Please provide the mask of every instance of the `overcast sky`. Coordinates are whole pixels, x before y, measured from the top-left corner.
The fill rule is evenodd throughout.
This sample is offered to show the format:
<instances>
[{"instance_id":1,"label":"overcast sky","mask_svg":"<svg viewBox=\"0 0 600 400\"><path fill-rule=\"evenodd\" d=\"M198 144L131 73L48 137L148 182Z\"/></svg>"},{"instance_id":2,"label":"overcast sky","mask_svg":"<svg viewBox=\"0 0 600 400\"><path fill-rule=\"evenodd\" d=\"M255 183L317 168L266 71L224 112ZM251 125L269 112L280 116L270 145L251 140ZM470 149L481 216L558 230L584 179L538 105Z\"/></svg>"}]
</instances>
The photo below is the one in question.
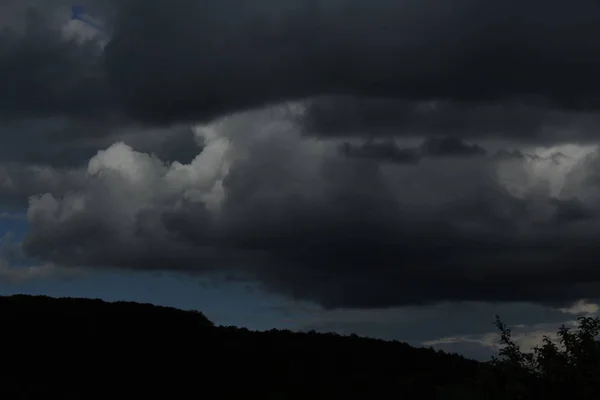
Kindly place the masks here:
<instances>
[{"instance_id":1,"label":"overcast sky","mask_svg":"<svg viewBox=\"0 0 600 400\"><path fill-rule=\"evenodd\" d=\"M493 347L489 337L495 312L501 311L528 343L579 315L598 313L600 208L600 80L600 62L594 38L600 37L600 3L594 0L558 1L398 0L295 0L215 1L103 0L83 2L92 16L106 24L106 38L80 21L70 21L70 2L59 0L0 1L0 201L2 238L0 268L7 292L30 291L80 293L55 282L94 276L108 288L117 279L132 285L154 278L175 294L188 279L209 283L185 287L229 299L230 309L245 310L245 295L269 303L259 311L268 316L257 329L269 326L344 331L445 347L480 357ZM240 311L225 318L222 310L213 313L225 323L251 324ZM212 301L189 300L170 303L187 308L201 308ZM173 273L185 279L157 278L153 273Z\"/></svg>"}]
</instances>

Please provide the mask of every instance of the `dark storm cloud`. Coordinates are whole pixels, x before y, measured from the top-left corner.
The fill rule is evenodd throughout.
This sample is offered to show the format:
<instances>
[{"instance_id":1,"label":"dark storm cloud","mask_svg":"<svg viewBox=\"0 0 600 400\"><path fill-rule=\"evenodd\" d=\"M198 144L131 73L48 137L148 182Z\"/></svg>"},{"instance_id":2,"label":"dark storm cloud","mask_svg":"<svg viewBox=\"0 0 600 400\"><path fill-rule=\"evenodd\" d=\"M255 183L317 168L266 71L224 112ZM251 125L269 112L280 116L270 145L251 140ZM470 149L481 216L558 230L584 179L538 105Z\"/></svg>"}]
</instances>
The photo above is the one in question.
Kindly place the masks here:
<instances>
[{"instance_id":1,"label":"dark storm cloud","mask_svg":"<svg viewBox=\"0 0 600 400\"><path fill-rule=\"evenodd\" d=\"M184 164L189 164L200 153L202 146L192 129L188 126L176 126L168 129L162 129L135 131L131 137L123 138L123 142L129 145L134 149L141 152L152 153L161 160L168 163L177 162ZM119 139L118 137L113 139Z\"/></svg>"},{"instance_id":2,"label":"dark storm cloud","mask_svg":"<svg viewBox=\"0 0 600 400\"><path fill-rule=\"evenodd\" d=\"M401 164L411 164L418 163L422 157L469 157L486 155L487 151L479 145L466 143L459 138L453 137L426 138L419 148L402 148L395 142L391 140L376 141L372 139L367 141L360 145L353 144L349 142L344 142L340 147L341 153L348 157L355 158L361 158Z\"/></svg>"},{"instance_id":3,"label":"dark storm cloud","mask_svg":"<svg viewBox=\"0 0 600 400\"><path fill-rule=\"evenodd\" d=\"M94 42L82 45L63 40L54 25L35 22L22 32L6 31L0 44L1 121L67 120L40 132L65 141L34 140L41 136L16 133L22 144L4 153L5 165L0 168L0 195L18 205L29 197L28 220L31 227L24 244L25 253L35 261L73 267L181 270L193 274L220 272L234 279L256 279L268 290L331 307L377 307L465 300L524 301L559 304L597 295L600 285L596 237L599 233L598 152L577 164L560 193L553 193L528 163L549 161L521 149L486 158L475 137L524 138L533 143L590 137L598 117L592 113L598 89L595 78L598 64L592 39L600 28L596 2L513 1L495 2L423 0L389 1L267 1L208 0L201 2L134 0L115 3L114 37L102 55ZM233 115L201 128L205 141L199 146L191 132L179 124L203 120L281 100L336 94L353 97L394 98L404 111L366 100L352 113L335 101L316 123L310 107L301 133L293 122L269 112ZM337 143L308 135L364 135L369 129L425 138L424 146L403 148L390 141L349 148L341 155ZM62 156L66 170L17 164L18 153L28 162L49 163ZM23 151L28 141L48 148Z\"/></svg>"},{"instance_id":4,"label":"dark storm cloud","mask_svg":"<svg viewBox=\"0 0 600 400\"><path fill-rule=\"evenodd\" d=\"M500 160L515 159L525 160L526 159L539 159L539 156L524 153L519 150L512 150L500 149L492 156L495 158Z\"/></svg>"},{"instance_id":5,"label":"dark storm cloud","mask_svg":"<svg viewBox=\"0 0 600 400\"><path fill-rule=\"evenodd\" d=\"M596 212L588 207L577 198L575 198L565 201L559 201L555 199L551 200L556 204L556 209L554 219L559 222L563 221L567 224L574 221L582 220L586 220L597 217Z\"/></svg>"},{"instance_id":6,"label":"dark storm cloud","mask_svg":"<svg viewBox=\"0 0 600 400\"><path fill-rule=\"evenodd\" d=\"M501 101L490 102L442 101L425 102L421 101L408 101L389 98L362 98L337 96L316 98L307 103L307 109L300 120L307 135L327 138L373 136L393 137L447 136L460 136L464 138L499 138L531 144L548 144L564 142L592 142L597 140L597 128L600 124L600 114L593 111L582 111L564 110L519 102Z\"/></svg>"},{"instance_id":7,"label":"dark storm cloud","mask_svg":"<svg viewBox=\"0 0 600 400\"><path fill-rule=\"evenodd\" d=\"M236 279L257 279L267 290L332 307L378 307L466 300L521 301L563 304L583 298L594 298L600 287L600 277L595 267L600 257L595 240L599 231L596 170L598 152L576 164L561 193L552 194L542 181L516 180L520 190L510 189L511 174L518 178L529 170L529 160L485 157L424 157L418 165L374 162L367 158L348 158L341 154L336 144L305 139L288 121L274 120L272 112L233 117L212 129L201 155L188 165L168 165L119 143L91 159L84 186L60 196L46 195L31 199L28 216L31 229L25 241L25 251L35 259L63 265L152 269L178 269L195 275L220 271Z\"/></svg>"},{"instance_id":8,"label":"dark storm cloud","mask_svg":"<svg viewBox=\"0 0 600 400\"><path fill-rule=\"evenodd\" d=\"M8 29L0 30L0 87L2 94L0 98L0 116L4 118L49 117L68 117L101 120L106 124L109 117L113 118L119 113L114 107L111 88L108 86L102 61L102 48L93 40L82 43L64 38L58 26L51 24L47 17L33 10L29 15L23 32Z\"/></svg>"},{"instance_id":9,"label":"dark storm cloud","mask_svg":"<svg viewBox=\"0 0 600 400\"><path fill-rule=\"evenodd\" d=\"M23 119L0 119L0 163L15 163L39 165L49 165L59 168L80 167L99 151L118 141L123 141L139 151L152 153L165 162L177 161L187 163L199 153L200 148L191 127L179 125L159 128L150 128L132 124L121 126L104 126L69 118L27 118Z\"/></svg>"},{"instance_id":10,"label":"dark storm cloud","mask_svg":"<svg viewBox=\"0 0 600 400\"><path fill-rule=\"evenodd\" d=\"M345 142L340 148L341 152L348 157L362 158L385 161L396 163L417 163L421 156L417 149L401 148L393 141L376 142L370 141L358 146L347 142Z\"/></svg>"},{"instance_id":11,"label":"dark storm cloud","mask_svg":"<svg viewBox=\"0 0 600 400\"><path fill-rule=\"evenodd\" d=\"M25 172L29 166L64 168L80 167L98 152L116 141L122 140L141 151L154 153L162 160L188 162L198 153L199 149L190 128L177 125L157 128L140 125L123 114L105 74L103 51L96 38L81 42L77 37L67 38L63 29L70 16L70 2L61 0L19 2L9 1L0 3L0 116L0 164L8 167L14 174L19 164ZM110 4L86 2L92 11L105 16ZM0 193L0 198L24 198L37 192L26 190L19 194L7 195L6 190Z\"/></svg>"},{"instance_id":12,"label":"dark storm cloud","mask_svg":"<svg viewBox=\"0 0 600 400\"><path fill-rule=\"evenodd\" d=\"M23 24L27 29L2 32L0 55L2 98L0 102L0 115L67 116L94 120L95 125L118 125L130 122L128 117L149 124L204 121L233 112L281 101L316 97L321 100L310 106L305 121L307 132L322 135L386 134L391 135L497 136L552 141L594 136L599 117L595 114L598 89L595 76L600 65L592 38L600 34L600 4L591 0L568 2L535 0L494 2L459 0L450 6L441 0L407 0L400 3L378 0L365 5L361 0L261 0L246 4L231 0L211 0L199 2L153 0L93 1L86 5L109 25L112 39L103 52L93 41L83 45L61 38L57 16L68 19L68 2L55 0L46 2L5 3L8 11L25 8L25 3L34 11ZM428 107L429 101L437 101L437 108Z\"/></svg>"},{"instance_id":13,"label":"dark storm cloud","mask_svg":"<svg viewBox=\"0 0 600 400\"><path fill-rule=\"evenodd\" d=\"M182 0L166 1L126 1L105 54L110 78L129 110L139 118L155 121L209 118L229 112L280 100L332 94L389 97L411 101L445 100L449 101L518 100L570 109L596 108L599 89L596 76L600 64L594 38L600 35L600 4L592 0L580 0L572 2L531 0L492 1L462 0L449 3L440 0L372 1L366 7L364 1L291 0L285 1L261 0L246 4L225 0L188 3Z\"/></svg>"},{"instance_id":14,"label":"dark storm cloud","mask_svg":"<svg viewBox=\"0 0 600 400\"><path fill-rule=\"evenodd\" d=\"M479 145L473 144L467 144L460 139L455 137L443 137L441 138L429 138L425 140L421 147L421 151L427 156L432 157L441 157L456 156L469 157L486 155L487 151Z\"/></svg>"}]
</instances>

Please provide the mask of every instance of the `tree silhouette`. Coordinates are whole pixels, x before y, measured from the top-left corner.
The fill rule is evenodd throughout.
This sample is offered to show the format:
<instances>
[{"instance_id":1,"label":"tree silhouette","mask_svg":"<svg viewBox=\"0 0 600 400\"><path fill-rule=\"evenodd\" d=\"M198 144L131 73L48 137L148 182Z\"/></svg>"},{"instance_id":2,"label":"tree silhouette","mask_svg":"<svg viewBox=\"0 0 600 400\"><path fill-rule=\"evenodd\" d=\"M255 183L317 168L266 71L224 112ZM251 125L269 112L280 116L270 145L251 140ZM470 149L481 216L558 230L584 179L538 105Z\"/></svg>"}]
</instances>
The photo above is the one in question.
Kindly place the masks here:
<instances>
[{"instance_id":1,"label":"tree silhouette","mask_svg":"<svg viewBox=\"0 0 600 400\"><path fill-rule=\"evenodd\" d=\"M600 329L600 317L578 317L578 327L573 330L562 324L557 332L558 344L545 334L542 344L533 348L531 352L523 352L512 338L511 330L496 315L496 325L500 332L500 341L503 346L499 352L499 358L494 357L490 363L495 369L496 387L506 398L583 399L600 399L600 343L598 336Z\"/></svg>"}]
</instances>

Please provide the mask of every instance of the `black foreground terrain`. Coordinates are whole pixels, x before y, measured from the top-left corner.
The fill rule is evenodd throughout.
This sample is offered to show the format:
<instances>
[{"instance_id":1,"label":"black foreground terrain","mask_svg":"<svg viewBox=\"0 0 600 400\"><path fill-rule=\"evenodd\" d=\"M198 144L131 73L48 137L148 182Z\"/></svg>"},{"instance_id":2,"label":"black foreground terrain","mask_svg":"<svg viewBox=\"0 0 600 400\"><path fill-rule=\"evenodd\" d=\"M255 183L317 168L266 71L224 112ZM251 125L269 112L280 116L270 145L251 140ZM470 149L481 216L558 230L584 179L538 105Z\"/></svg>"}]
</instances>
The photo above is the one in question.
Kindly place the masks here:
<instances>
[{"instance_id":1,"label":"black foreground terrain","mask_svg":"<svg viewBox=\"0 0 600 400\"><path fill-rule=\"evenodd\" d=\"M0 298L3 376L0 394L2 399L22 398L101 399L140 398L198 399L229 398L278 399L330 399L347 398L370 399L504 399L513 398L502 389L506 384L489 363L480 363L458 355L415 348L403 343L332 334L300 333L281 331L254 332L234 327L217 327L199 312L127 302L108 303L100 300L18 295Z\"/></svg>"}]
</instances>

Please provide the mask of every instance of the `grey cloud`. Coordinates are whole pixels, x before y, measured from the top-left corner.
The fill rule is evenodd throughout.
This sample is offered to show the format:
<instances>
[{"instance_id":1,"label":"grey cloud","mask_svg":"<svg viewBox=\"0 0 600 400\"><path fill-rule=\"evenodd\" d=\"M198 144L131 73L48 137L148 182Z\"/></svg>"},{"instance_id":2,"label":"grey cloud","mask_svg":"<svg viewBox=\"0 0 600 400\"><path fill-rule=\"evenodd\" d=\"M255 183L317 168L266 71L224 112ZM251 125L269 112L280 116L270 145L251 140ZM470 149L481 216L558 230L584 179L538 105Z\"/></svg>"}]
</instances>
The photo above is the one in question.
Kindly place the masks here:
<instances>
[{"instance_id":1,"label":"grey cloud","mask_svg":"<svg viewBox=\"0 0 600 400\"><path fill-rule=\"evenodd\" d=\"M9 232L3 235L0 239L0 263L5 267L16 265L22 265L26 263L26 259L23 253L19 242L16 241L13 233Z\"/></svg>"},{"instance_id":2,"label":"grey cloud","mask_svg":"<svg viewBox=\"0 0 600 400\"><path fill-rule=\"evenodd\" d=\"M181 127L120 131L100 137L92 135L81 126L70 127L57 123L54 127L47 123L29 121L29 124L19 124L13 134L0 135L0 206L15 209L27 207L29 197L42 193L50 193L55 196L64 196L68 191L81 190L86 184L85 167L89 159L115 141L123 141L139 151L153 154L162 162L169 164L174 162L189 163L201 151L202 145L198 140L190 127Z\"/></svg>"},{"instance_id":3,"label":"grey cloud","mask_svg":"<svg viewBox=\"0 0 600 400\"><path fill-rule=\"evenodd\" d=\"M361 336L373 337L388 340L399 340L415 346L430 346L447 351L460 353L467 356L486 361L493 355L497 355L500 335L494 324L494 316L498 315L513 329L515 339L526 350L542 337L540 332L555 334L560 325L583 315L598 315L598 305L591 301L582 301L565 310L524 302L508 303L462 302L437 304L428 306L412 306L395 308L360 310L350 309L325 310L315 307L295 308L292 315L294 323L287 326L301 331L336 332L348 334L355 333Z\"/></svg>"},{"instance_id":4,"label":"grey cloud","mask_svg":"<svg viewBox=\"0 0 600 400\"><path fill-rule=\"evenodd\" d=\"M490 156L498 160L517 159L531 161L547 161L551 163L556 166L562 165L564 162L569 160L570 158L560 151L552 153L546 156L541 156L537 154L533 154L516 149L509 150L505 149L499 149ZM477 147L481 147L476 145L475 145Z\"/></svg>"},{"instance_id":5,"label":"grey cloud","mask_svg":"<svg viewBox=\"0 0 600 400\"><path fill-rule=\"evenodd\" d=\"M26 207L29 197L41 193L50 193L56 196L63 196L68 192L74 190L81 190L85 185L85 176L82 170L66 170L58 169L47 166L25 165L14 163L0 164L0 205L5 208L9 208L19 210Z\"/></svg>"},{"instance_id":6,"label":"grey cloud","mask_svg":"<svg viewBox=\"0 0 600 400\"><path fill-rule=\"evenodd\" d=\"M62 276L66 277L73 276L81 272L75 268L65 269L56 266L49 263L45 263L37 265L29 263L28 259L24 256L20 242L16 241L14 235L10 232L3 235L0 239L0 282L5 283L16 284L34 280L43 279L52 276Z\"/></svg>"},{"instance_id":7,"label":"grey cloud","mask_svg":"<svg viewBox=\"0 0 600 400\"><path fill-rule=\"evenodd\" d=\"M9 220L26 221L26 216L22 214L17 213L5 212L1 212L0 215L0 220Z\"/></svg>"},{"instance_id":8,"label":"grey cloud","mask_svg":"<svg viewBox=\"0 0 600 400\"><path fill-rule=\"evenodd\" d=\"M482 338L491 333L494 340L500 339L494 324L494 315L500 315L503 321L514 327L521 333L524 325L545 325L555 329L567 319L574 319L580 315L585 314L583 306L575 316L550 307L528 303L518 302L509 304L505 303L482 303L460 302L458 303L446 303L422 307L407 307L371 310L323 310L317 309L297 313L294 319L296 323L293 328L305 331L314 330L324 332L339 331L389 340L400 340L419 345L431 341L441 342L441 338ZM452 349L461 341L457 340L450 343ZM481 343L474 348L480 350ZM593 312L593 307L588 307Z\"/></svg>"},{"instance_id":9,"label":"grey cloud","mask_svg":"<svg viewBox=\"0 0 600 400\"><path fill-rule=\"evenodd\" d=\"M520 174L530 174L529 161L516 158L502 160L486 157L452 158L424 158L419 165L380 164L340 155L336 144L304 138L289 120L273 120L272 112L234 116L208 129L203 152L189 164L168 164L118 143L91 159L83 186L62 195L46 195L31 199L28 214L30 230L24 244L28 256L64 265L113 266L132 269L176 269L195 274L223 272L237 279L257 279L267 290L332 307L377 307L465 300L524 301L560 304L596 295L600 278L594 266L599 256L594 239L600 228L596 217L598 186L589 167L599 156L595 152L574 167L562 192L554 193L538 176L519 180Z\"/></svg>"},{"instance_id":10,"label":"grey cloud","mask_svg":"<svg viewBox=\"0 0 600 400\"><path fill-rule=\"evenodd\" d=\"M501 348L500 339L498 332L489 332L485 334L475 335L472 334L453 337L447 337L424 342L424 344L442 350L461 353L467 356L484 361L489 361L492 356L497 357L498 350ZM531 352L534 347L542 345L544 336L548 336L556 343L560 343L560 339L556 334L561 325L572 327L576 326L576 321L562 319L560 323L552 324L545 323L520 325L511 327L513 341L520 347L522 351Z\"/></svg>"},{"instance_id":11,"label":"grey cloud","mask_svg":"<svg viewBox=\"0 0 600 400\"><path fill-rule=\"evenodd\" d=\"M153 154L165 163L179 162L188 163L201 151L202 143L189 126L177 126L151 129L133 126L125 128L107 130L63 118L43 118L17 121L0 121L0 207L26 207L29 196L48 192L59 195L79 187L77 182L87 162L101 150L118 141L123 141L139 151Z\"/></svg>"}]
</instances>

